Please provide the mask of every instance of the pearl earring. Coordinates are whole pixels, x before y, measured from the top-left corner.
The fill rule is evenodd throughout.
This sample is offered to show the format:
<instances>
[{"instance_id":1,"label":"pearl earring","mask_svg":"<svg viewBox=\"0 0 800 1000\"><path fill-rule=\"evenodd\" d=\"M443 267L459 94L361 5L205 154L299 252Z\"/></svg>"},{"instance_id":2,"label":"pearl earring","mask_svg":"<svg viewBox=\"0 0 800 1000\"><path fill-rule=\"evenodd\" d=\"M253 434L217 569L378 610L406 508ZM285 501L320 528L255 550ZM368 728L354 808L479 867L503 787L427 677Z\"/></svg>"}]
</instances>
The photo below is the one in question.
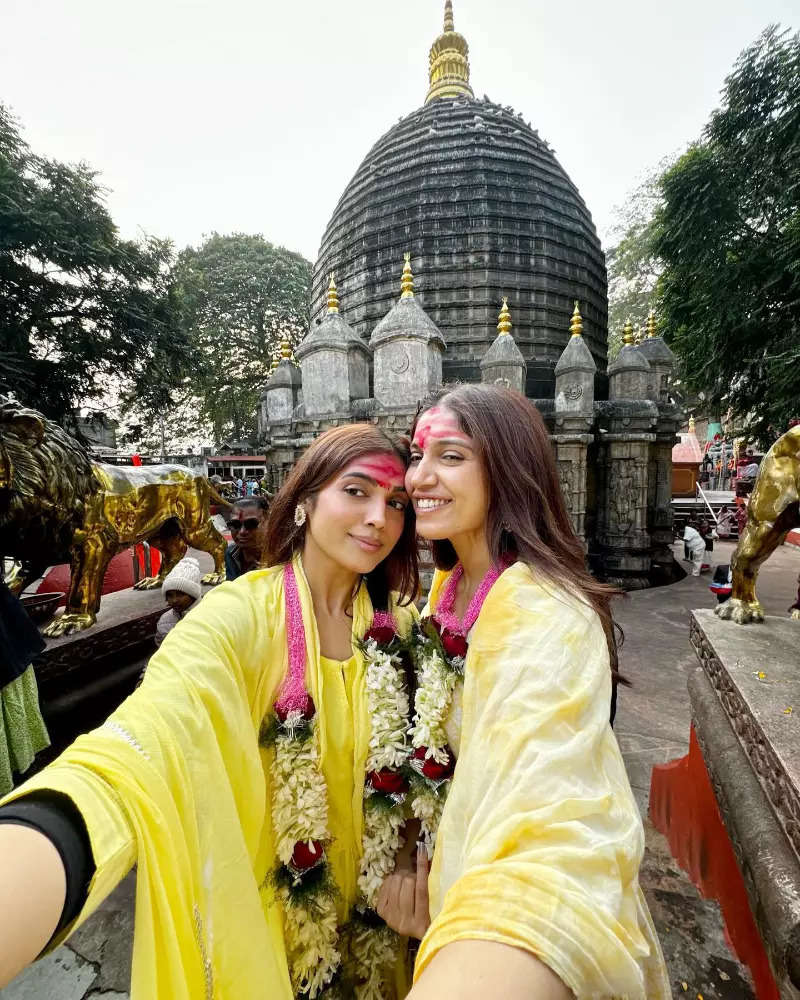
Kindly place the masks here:
<instances>
[{"instance_id":1,"label":"pearl earring","mask_svg":"<svg viewBox=\"0 0 800 1000\"><path fill-rule=\"evenodd\" d=\"M305 507L301 504L297 504L294 514L294 522L297 527L301 527L305 524L307 516Z\"/></svg>"}]
</instances>

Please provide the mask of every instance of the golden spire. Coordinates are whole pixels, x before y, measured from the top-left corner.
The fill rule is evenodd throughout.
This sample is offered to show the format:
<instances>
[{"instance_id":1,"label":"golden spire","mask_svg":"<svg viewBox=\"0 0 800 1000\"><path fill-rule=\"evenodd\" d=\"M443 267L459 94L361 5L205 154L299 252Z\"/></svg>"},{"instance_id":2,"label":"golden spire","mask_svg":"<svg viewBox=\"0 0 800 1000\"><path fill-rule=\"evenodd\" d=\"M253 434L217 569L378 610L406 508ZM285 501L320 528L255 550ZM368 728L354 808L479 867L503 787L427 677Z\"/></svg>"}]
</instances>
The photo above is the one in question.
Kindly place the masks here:
<instances>
[{"instance_id":1,"label":"golden spire","mask_svg":"<svg viewBox=\"0 0 800 1000\"><path fill-rule=\"evenodd\" d=\"M292 361L292 351L290 343L287 336L285 334L281 341L281 361L285 360Z\"/></svg>"},{"instance_id":2,"label":"golden spire","mask_svg":"<svg viewBox=\"0 0 800 1000\"><path fill-rule=\"evenodd\" d=\"M467 41L462 35L455 31L452 4L452 0L446 0L443 32L432 45L429 56L429 77L430 85L425 104L437 99L466 96L470 98L475 98L470 84L469 49Z\"/></svg>"},{"instance_id":3,"label":"golden spire","mask_svg":"<svg viewBox=\"0 0 800 1000\"><path fill-rule=\"evenodd\" d=\"M339 300L333 272L331 273L327 296L328 308L328 313L339 313Z\"/></svg>"},{"instance_id":4,"label":"golden spire","mask_svg":"<svg viewBox=\"0 0 800 1000\"><path fill-rule=\"evenodd\" d=\"M512 325L511 315L508 306L508 301L507 297L503 297L502 304L497 329L500 335L511 335Z\"/></svg>"},{"instance_id":5,"label":"golden spire","mask_svg":"<svg viewBox=\"0 0 800 1000\"><path fill-rule=\"evenodd\" d=\"M570 325L571 337L582 336L583 328L583 322L579 307L579 302L575 300L573 313Z\"/></svg>"},{"instance_id":6,"label":"golden spire","mask_svg":"<svg viewBox=\"0 0 800 1000\"><path fill-rule=\"evenodd\" d=\"M651 309L647 318L647 331L648 339L657 337L657 320L653 309Z\"/></svg>"},{"instance_id":7,"label":"golden spire","mask_svg":"<svg viewBox=\"0 0 800 1000\"><path fill-rule=\"evenodd\" d=\"M695 432L695 419L693 415L690 415L689 419L688 426L689 433L694 434Z\"/></svg>"},{"instance_id":8,"label":"golden spire","mask_svg":"<svg viewBox=\"0 0 800 1000\"><path fill-rule=\"evenodd\" d=\"M623 346L629 346L634 344L633 326L631 320L628 318L623 328Z\"/></svg>"},{"instance_id":9,"label":"golden spire","mask_svg":"<svg viewBox=\"0 0 800 1000\"><path fill-rule=\"evenodd\" d=\"M276 370L278 366L279 361L278 360L278 356L274 354L271 364L268 375L271 376Z\"/></svg>"},{"instance_id":10,"label":"golden spire","mask_svg":"<svg viewBox=\"0 0 800 1000\"><path fill-rule=\"evenodd\" d=\"M411 267L411 254L408 252L404 254L404 265L401 286L402 290L401 297L402 299L414 297L414 280Z\"/></svg>"}]
</instances>

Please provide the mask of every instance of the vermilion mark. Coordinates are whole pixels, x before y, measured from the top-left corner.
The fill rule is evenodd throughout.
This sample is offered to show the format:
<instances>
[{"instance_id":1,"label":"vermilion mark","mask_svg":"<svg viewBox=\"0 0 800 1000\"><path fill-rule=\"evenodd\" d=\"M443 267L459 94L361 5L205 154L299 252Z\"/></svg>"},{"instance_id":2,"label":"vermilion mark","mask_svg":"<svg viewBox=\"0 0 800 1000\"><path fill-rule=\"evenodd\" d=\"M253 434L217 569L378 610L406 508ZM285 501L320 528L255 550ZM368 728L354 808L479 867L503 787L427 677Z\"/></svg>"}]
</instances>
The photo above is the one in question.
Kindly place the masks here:
<instances>
[{"instance_id":1,"label":"vermilion mark","mask_svg":"<svg viewBox=\"0 0 800 1000\"><path fill-rule=\"evenodd\" d=\"M432 407L421 416L415 430L414 443L417 447L424 451L430 439L454 438L469 441L468 437L463 433L453 412L446 408L438 407Z\"/></svg>"},{"instance_id":2,"label":"vermilion mark","mask_svg":"<svg viewBox=\"0 0 800 1000\"><path fill-rule=\"evenodd\" d=\"M388 491L404 488L404 481L406 469L399 457L383 453L376 453L362 457L347 470L348 474L363 473L370 477L382 488Z\"/></svg>"}]
</instances>

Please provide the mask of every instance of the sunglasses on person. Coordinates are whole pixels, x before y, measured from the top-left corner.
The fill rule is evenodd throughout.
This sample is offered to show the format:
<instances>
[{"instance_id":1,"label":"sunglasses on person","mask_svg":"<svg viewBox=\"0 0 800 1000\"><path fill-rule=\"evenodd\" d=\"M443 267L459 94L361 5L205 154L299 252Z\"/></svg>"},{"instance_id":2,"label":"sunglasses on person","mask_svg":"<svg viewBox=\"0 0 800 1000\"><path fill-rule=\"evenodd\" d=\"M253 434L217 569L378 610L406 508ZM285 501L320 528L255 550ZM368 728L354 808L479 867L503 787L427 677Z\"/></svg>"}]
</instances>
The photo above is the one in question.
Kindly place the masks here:
<instances>
[{"instance_id":1,"label":"sunglasses on person","mask_svg":"<svg viewBox=\"0 0 800 1000\"><path fill-rule=\"evenodd\" d=\"M254 517L241 520L233 520L228 522L228 527L231 532L238 532L240 529L244 528L250 531L256 531L259 527L261 523L259 519Z\"/></svg>"}]
</instances>

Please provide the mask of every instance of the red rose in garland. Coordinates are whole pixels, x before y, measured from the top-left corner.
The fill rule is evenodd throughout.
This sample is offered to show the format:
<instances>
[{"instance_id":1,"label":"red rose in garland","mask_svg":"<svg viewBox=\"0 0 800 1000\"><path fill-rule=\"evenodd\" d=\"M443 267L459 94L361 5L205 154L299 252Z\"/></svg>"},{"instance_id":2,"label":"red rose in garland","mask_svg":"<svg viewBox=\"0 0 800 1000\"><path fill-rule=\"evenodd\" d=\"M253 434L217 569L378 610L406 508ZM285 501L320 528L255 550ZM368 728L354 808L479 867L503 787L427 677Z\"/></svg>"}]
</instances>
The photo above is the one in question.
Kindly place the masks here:
<instances>
[{"instance_id":1,"label":"red rose in garland","mask_svg":"<svg viewBox=\"0 0 800 1000\"><path fill-rule=\"evenodd\" d=\"M458 657L465 658L468 651L468 644L465 636L451 631L445 628L440 633L442 645L446 653L450 657Z\"/></svg>"},{"instance_id":2,"label":"red rose in garland","mask_svg":"<svg viewBox=\"0 0 800 1000\"><path fill-rule=\"evenodd\" d=\"M322 859L324 855L324 847L320 841L315 840L310 842L301 841L295 844L291 860L290 865L295 871L305 872L315 867Z\"/></svg>"},{"instance_id":3,"label":"red rose in garland","mask_svg":"<svg viewBox=\"0 0 800 1000\"><path fill-rule=\"evenodd\" d=\"M302 719L310 721L316 713L314 702L310 695L306 694L304 706L302 710ZM281 723L285 722L288 716L288 711L280 705L276 705L275 711L278 718Z\"/></svg>"},{"instance_id":4,"label":"red rose in garland","mask_svg":"<svg viewBox=\"0 0 800 1000\"><path fill-rule=\"evenodd\" d=\"M395 636L395 631L390 625L373 625L365 636L365 642L374 639L380 645L386 644L390 643Z\"/></svg>"},{"instance_id":5,"label":"red rose in garland","mask_svg":"<svg viewBox=\"0 0 800 1000\"><path fill-rule=\"evenodd\" d=\"M447 755L447 760L442 764L431 758L426 759L427 747L420 747L414 750L413 759L418 763L414 766L427 778L433 781L440 781L451 777L455 768L455 760L449 747L442 748Z\"/></svg>"},{"instance_id":6,"label":"red rose in garland","mask_svg":"<svg viewBox=\"0 0 800 1000\"><path fill-rule=\"evenodd\" d=\"M397 794L403 794L408 791L408 783L405 777L401 773L385 768L379 771L373 771L369 773L368 779L372 787L375 791L388 795Z\"/></svg>"}]
</instances>

